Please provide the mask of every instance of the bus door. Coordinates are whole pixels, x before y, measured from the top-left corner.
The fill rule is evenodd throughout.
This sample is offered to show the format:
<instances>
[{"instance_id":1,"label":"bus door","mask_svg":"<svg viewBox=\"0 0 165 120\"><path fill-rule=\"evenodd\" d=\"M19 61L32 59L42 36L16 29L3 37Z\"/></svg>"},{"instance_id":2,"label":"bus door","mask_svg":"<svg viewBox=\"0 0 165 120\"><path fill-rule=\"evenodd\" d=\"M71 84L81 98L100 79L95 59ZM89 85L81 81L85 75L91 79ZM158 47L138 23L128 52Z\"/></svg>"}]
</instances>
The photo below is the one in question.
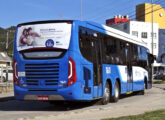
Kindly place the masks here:
<instances>
[{"instance_id":1,"label":"bus door","mask_svg":"<svg viewBox=\"0 0 165 120\"><path fill-rule=\"evenodd\" d=\"M131 46L128 42L126 45L125 53L126 51L126 57L127 71L127 92L132 92L133 90L133 76L132 69L131 56L132 56L131 53L132 51Z\"/></svg>"},{"instance_id":2,"label":"bus door","mask_svg":"<svg viewBox=\"0 0 165 120\"><path fill-rule=\"evenodd\" d=\"M99 87L102 87L102 59L101 55L102 57L101 52L102 54L101 49L101 42L102 41L98 40L97 35L98 34L94 33L95 35L92 36L96 36L92 38L92 48L93 46L92 52L92 56L90 57L93 57L93 78L94 82L93 80L94 86L93 93L93 97L97 98L98 97L102 96L102 88Z\"/></svg>"}]
</instances>

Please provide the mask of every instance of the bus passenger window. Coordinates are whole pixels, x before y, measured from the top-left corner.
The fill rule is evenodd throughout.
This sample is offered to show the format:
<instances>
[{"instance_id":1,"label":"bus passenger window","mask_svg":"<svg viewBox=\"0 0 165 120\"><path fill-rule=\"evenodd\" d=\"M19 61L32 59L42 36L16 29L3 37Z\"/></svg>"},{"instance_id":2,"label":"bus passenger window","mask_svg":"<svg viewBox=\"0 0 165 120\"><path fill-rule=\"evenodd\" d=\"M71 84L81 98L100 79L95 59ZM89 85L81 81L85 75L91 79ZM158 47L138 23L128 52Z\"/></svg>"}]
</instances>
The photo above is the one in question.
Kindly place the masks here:
<instances>
[{"instance_id":1,"label":"bus passenger window","mask_svg":"<svg viewBox=\"0 0 165 120\"><path fill-rule=\"evenodd\" d=\"M88 33L87 29L86 29L82 27L80 27L79 30L79 38L80 50L84 58L85 57L88 61L92 62L93 60L92 56L91 58L92 54L92 50L93 44L91 40L91 37Z\"/></svg>"},{"instance_id":2,"label":"bus passenger window","mask_svg":"<svg viewBox=\"0 0 165 120\"><path fill-rule=\"evenodd\" d=\"M119 64L124 65L122 64L126 64L126 59L125 46L125 42L121 41L120 40L119 49L118 51L120 52L118 53L120 57L120 61Z\"/></svg>"},{"instance_id":3,"label":"bus passenger window","mask_svg":"<svg viewBox=\"0 0 165 120\"><path fill-rule=\"evenodd\" d=\"M138 64L138 46L137 45L133 45L133 49L132 52L133 50L132 57L132 64L133 66L137 66Z\"/></svg>"}]
</instances>

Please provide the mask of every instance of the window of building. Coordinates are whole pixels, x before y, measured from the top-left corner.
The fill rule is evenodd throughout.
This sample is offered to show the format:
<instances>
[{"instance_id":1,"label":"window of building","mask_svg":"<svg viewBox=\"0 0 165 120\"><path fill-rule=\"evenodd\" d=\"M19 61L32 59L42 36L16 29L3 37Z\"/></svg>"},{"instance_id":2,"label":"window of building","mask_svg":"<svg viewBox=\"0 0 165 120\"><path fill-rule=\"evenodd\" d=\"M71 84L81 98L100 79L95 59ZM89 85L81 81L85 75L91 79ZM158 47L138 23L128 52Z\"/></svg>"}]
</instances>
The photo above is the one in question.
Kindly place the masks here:
<instances>
[{"instance_id":1,"label":"window of building","mask_svg":"<svg viewBox=\"0 0 165 120\"><path fill-rule=\"evenodd\" d=\"M156 47L156 43L153 43L153 49L154 49L158 48ZM152 42L151 45L152 47Z\"/></svg>"},{"instance_id":2,"label":"window of building","mask_svg":"<svg viewBox=\"0 0 165 120\"><path fill-rule=\"evenodd\" d=\"M132 35L138 37L138 31L132 31Z\"/></svg>"},{"instance_id":3,"label":"window of building","mask_svg":"<svg viewBox=\"0 0 165 120\"><path fill-rule=\"evenodd\" d=\"M147 38L147 32L142 32L141 35L142 38Z\"/></svg>"},{"instance_id":4,"label":"window of building","mask_svg":"<svg viewBox=\"0 0 165 120\"><path fill-rule=\"evenodd\" d=\"M157 38L157 34L155 33L153 33L153 35L151 31L151 37L152 39L152 35L155 40Z\"/></svg>"},{"instance_id":5,"label":"window of building","mask_svg":"<svg viewBox=\"0 0 165 120\"><path fill-rule=\"evenodd\" d=\"M124 30L128 29L127 28L127 24L124 24Z\"/></svg>"}]
</instances>

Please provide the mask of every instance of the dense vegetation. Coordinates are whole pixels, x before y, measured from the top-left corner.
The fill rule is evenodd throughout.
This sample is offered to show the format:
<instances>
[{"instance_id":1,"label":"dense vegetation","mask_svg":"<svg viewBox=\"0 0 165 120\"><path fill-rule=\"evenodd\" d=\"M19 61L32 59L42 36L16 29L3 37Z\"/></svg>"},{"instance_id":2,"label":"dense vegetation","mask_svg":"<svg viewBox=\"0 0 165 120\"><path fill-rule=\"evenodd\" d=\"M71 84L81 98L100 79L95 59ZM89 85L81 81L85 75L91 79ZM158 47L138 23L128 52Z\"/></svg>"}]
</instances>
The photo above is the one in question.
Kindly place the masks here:
<instances>
[{"instance_id":1,"label":"dense vegetation","mask_svg":"<svg viewBox=\"0 0 165 120\"><path fill-rule=\"evenodd\" d=\"M13 48L13 44L15 33L15 31L16 27L14 26L12 26L6 29L4 29L0 27L0 52L7 52L9 56L12 56ZM7 38L7 31L8 33L8 48L6 48Z\"/></svg>"}]
</instances>

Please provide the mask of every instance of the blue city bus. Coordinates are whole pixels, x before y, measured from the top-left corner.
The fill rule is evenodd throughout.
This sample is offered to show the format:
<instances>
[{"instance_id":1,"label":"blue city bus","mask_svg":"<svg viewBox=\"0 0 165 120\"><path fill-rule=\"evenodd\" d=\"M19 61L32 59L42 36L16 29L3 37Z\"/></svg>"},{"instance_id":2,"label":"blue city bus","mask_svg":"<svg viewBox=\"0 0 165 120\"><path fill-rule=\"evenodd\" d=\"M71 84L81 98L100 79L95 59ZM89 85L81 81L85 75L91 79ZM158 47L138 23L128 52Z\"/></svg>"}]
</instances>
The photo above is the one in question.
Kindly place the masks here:
<instances>
[{"instance_id":1,"label":"blue city bus","mask_svg":"<svg viewBox=\"0 0 165 120\"><path fill-rule=\"evenodd\" d=\"M90 101L100 99L104 105L111 101L117 102L121 94L128 94L134 92L138 92L144 95L144 90L152 87L152 74L151 65L153 62L153 57L149 52L145 44L136 38L118 30L94 22L73 20L67 20L55 21L52 20L48 21L39 21L20 24L17 26L16 35L14 43L13 70L14 68L14 94L16 99L21 100L30 100L53 101Z\"/></svg>"}]
</instances>

